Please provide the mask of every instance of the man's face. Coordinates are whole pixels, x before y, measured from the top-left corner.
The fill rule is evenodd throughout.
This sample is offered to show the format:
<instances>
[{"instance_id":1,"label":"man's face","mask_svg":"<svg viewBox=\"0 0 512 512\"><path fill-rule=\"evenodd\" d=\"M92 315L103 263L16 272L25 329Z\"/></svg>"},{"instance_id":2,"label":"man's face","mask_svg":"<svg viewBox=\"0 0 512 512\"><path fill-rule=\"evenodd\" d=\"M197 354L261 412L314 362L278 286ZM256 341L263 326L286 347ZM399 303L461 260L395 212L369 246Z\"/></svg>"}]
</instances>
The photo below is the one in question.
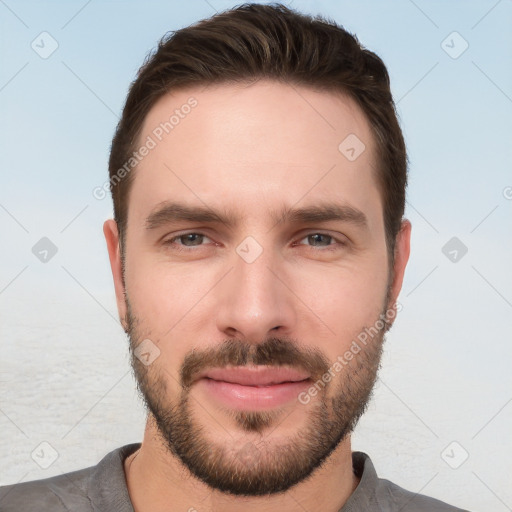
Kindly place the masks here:
<instances>
[{"instance_id":1,"label":"man's face","mask_svg":"<svg viewBox=\"0 0 512 512\"><path fill-rule=\"evenodd\" d=\"M311 474L353 428L369 399L379 364L384 332L382 318L397 295L404 268L399 268L394 282L388 270L382 200L377 186L375 147L366 118L354 102L344 97L264 80L250 86L224 85L178 91L162 98L147 115L139 141L141 146L151 138L156 144L138 165L129 198L124 285L116 281L119 308L129 333L136 377L163 443L194 475L215 488L236 494L253 495L283 491ZM160 127L180 108L179 121L167 133ZM198 102L193 108L180 109L193 97ZM190 216L188 209L202 211L202 216Z\"/></svg>"}]
</instances>

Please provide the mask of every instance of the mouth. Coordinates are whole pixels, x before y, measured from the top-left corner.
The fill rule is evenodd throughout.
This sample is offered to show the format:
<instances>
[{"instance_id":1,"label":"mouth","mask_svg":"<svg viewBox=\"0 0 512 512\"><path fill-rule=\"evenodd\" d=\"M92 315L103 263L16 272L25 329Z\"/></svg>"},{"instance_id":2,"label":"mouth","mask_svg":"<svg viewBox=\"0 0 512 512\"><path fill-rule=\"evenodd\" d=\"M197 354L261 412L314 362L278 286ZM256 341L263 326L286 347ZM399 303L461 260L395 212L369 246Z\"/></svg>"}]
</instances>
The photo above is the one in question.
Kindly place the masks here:
<instances>
[{"instance_id":1,"label":"mouth","mask_svg":"<svg viewBox=\"0 0 512 512\"><path fill-rule=\"evenodd\" d=\"M217 368L206 370L199 374L196 383L208 397L225 407L243 410L260 410L269 409L284 405L297 399L299 393L310 385L311 381L310 375L302 370L285 367L253 366Z\"/></svg>"},{"instance_id":2,"label":"mouth","mask_svg":"<svg viewBox=\"0 0 512 512\"><path fill-rule=\"evenodd\" d=\"M205 371L199 374L198 379L207 378L212 380L219 381L246 386L257 386L255 387L268 386L291 382L299 382L310 378L309 374L301 370L285 367L253 366L245 366L243 367L213 368Z\"/></svg>"}]
</instances>

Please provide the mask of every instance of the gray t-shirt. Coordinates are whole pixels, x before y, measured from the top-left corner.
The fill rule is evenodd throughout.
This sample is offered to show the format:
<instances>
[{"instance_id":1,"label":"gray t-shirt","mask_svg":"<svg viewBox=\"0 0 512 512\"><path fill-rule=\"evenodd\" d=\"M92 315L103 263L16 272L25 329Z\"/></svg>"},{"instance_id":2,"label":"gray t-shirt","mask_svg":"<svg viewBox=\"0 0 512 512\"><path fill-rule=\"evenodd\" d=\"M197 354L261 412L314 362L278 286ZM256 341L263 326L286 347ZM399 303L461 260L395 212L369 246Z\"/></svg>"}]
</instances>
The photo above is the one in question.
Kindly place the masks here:
<instances>
[{"instance_id":1,"label":"gray t-shirt","mask_svg":"<svg viewBox=\"0 0 512 512\"><path fill-rule=\"evenodd\" d=\"M124 459L140 447L140 442L121 447L109 453L95 466L50 478L0 487L0 512L134 512L127 488L123 465ZM361 452L352 452L354 473L360 478L359 485L339 512L362 512L367 511L396 512L465 512L461 510L429 497L407 491L387 480L378 478L374 467L368 455Z\"/></svg>"}]
</instances>

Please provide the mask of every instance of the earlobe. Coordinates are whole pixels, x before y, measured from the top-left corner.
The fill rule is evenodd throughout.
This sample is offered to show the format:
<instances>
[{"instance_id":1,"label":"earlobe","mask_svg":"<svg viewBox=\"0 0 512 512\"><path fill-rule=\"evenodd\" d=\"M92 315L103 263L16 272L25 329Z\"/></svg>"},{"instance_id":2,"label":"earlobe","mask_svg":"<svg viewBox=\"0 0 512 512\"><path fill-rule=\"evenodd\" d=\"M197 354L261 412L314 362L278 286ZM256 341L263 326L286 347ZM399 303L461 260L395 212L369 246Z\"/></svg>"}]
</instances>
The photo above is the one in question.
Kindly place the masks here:
<instances>
[{"instance_id":1,"label":"earlobe","mask_svg":"<svg viewBox=\"0 0 512 512\"><path fill-rule=\"evenodd\" d=\"M112 273L115 290L117 306L121 324L126 333L127 326L126 323L126 310L125 287L123 275L119 234L117 224L112 218L105 221L103 227L103 231L107 246Z\"/></svg>"}]
</instances>

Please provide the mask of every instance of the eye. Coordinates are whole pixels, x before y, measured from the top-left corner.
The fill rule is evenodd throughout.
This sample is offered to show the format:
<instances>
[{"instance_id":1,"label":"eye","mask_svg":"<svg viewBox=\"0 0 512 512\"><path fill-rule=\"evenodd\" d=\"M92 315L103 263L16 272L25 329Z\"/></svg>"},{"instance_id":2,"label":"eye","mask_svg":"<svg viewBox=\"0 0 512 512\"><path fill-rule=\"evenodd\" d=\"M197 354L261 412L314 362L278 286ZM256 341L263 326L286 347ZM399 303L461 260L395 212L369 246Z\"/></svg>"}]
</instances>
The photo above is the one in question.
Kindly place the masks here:
<instances>
[{"instance_id":1,"label":"eye","mask_svg":"<svg viewBox=\"0 0 512 512\"><path fill-rule=\"evenodd\" d=\"M341 246L345 245L345 243L328 234L324 233L313 233L309 234L298 242L299 245L307 245L302 243L305 239L311 247L327 247L331 250L338 248Z\"/></svg>"},{"instance_id":2,"label":"eye","mask_svg":"<svg viewBox=\"0 0 512 512\"><path fill-rule=\"evenodd\" d=\"M182 251L192 250L192 248L207 245L203 242L207 241L212 242L212 240L202 233L196 232L190 232L177 235L163 241L163 244L172 248L173 250ZM324 233L318 232L316 233L311 233L298 241L295 245L308 245L309 247L317 249L322 248L325 250L335 250L347 244L339 239L331 235Z\"/></svg>"},{"instance_id":3,"label":"eye","mask_svg":"<svg viewBox=\"0 0 512 512\"><path fill-rule=\"evenodd\" d=\"M180 248L182 247L189 248L204 245L202 243L205 239L210 240L206 235L200 233L192 232L174 236L170 239L163 241L164 245L173 246L174 249L179 250L188 250Z\"/></svg>"}]
</instances>

